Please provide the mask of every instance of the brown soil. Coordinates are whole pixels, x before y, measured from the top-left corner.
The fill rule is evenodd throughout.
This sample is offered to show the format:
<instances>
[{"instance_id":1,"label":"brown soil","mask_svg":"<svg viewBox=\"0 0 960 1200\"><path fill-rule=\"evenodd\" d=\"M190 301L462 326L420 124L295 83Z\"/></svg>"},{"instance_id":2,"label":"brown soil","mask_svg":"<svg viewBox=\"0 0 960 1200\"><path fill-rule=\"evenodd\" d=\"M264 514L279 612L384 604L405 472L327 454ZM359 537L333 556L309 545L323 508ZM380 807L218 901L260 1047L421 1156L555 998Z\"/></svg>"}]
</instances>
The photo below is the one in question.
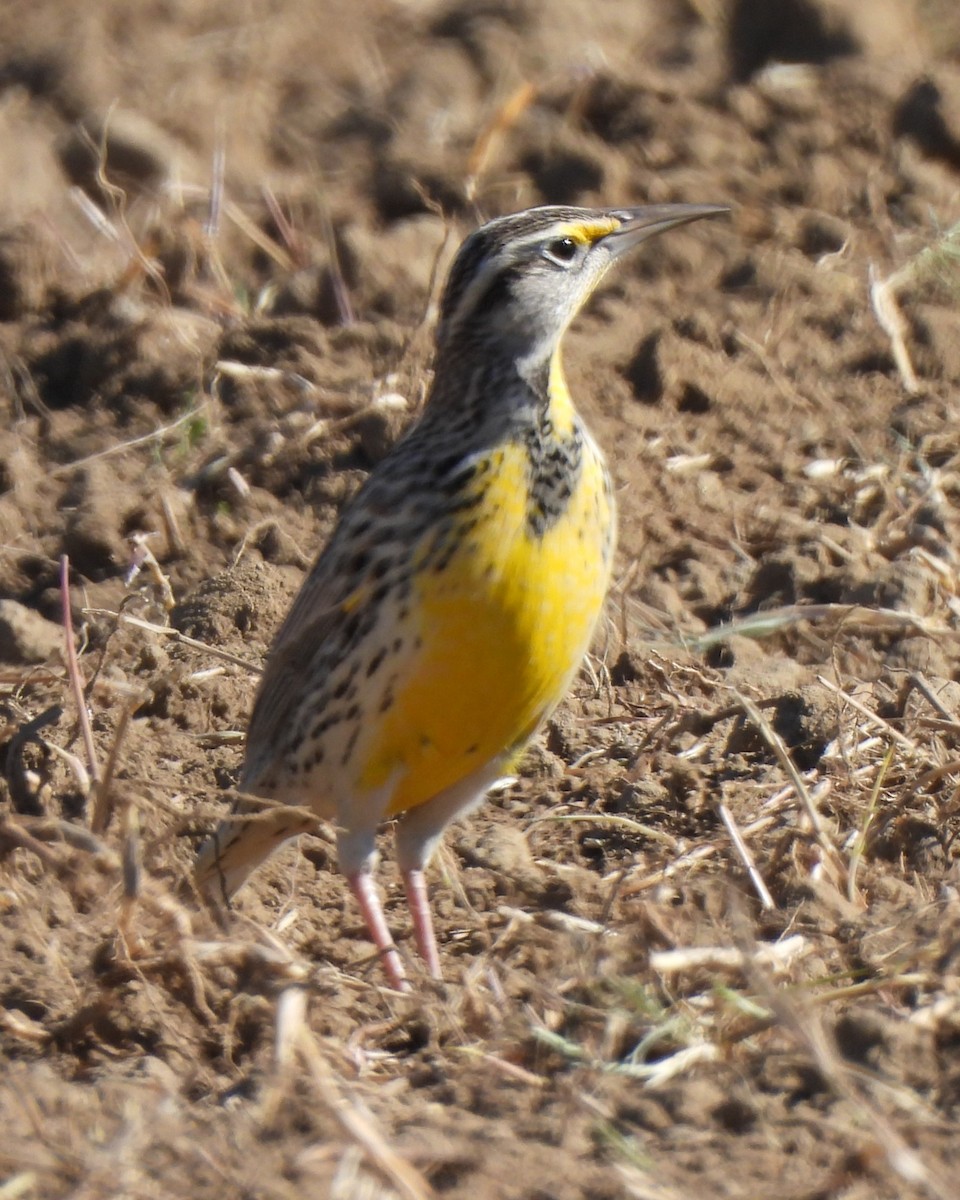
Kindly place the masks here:
<instances>
[{"instance_id":1,"label":"brown soil","mask_svg":"<svg viewBox=\"0 0 960 1200\"><path fill-rule=\"evenodd\" d=\"M958 262L936 240L960 218L960 21L954 0L619 0L586 8L580 0L173 2L8 3L0 11L0 741L7 768L0 790L0 1196L107 1197L761 1198L955 1196L960 1159L960 893L958 887L960 542ZM446 981L403 998L385 990L333 861L329 829L281 853L242 894L226 930L200 907L187 882L194 849L229 801L257 667L293 591L344 502L419 407L429 363L432 294L457 240L481 218L541 202L620 204L674 200L730 203L734 216L664 236L625 264L570 332L567 374L619 480L622 542L607 626L591 663L510 786L450 835L431 875ZM111 811L98 813L62 652L59 556L70 556L73 616L100 769L114 756ZM911 388L871 307L869 283L913 263L900 300L916 384ZM406 952L410 933L386 845L388 914ZM753 880L724 820L735 821L757 867Z\"/></svg>"}]
</instances>

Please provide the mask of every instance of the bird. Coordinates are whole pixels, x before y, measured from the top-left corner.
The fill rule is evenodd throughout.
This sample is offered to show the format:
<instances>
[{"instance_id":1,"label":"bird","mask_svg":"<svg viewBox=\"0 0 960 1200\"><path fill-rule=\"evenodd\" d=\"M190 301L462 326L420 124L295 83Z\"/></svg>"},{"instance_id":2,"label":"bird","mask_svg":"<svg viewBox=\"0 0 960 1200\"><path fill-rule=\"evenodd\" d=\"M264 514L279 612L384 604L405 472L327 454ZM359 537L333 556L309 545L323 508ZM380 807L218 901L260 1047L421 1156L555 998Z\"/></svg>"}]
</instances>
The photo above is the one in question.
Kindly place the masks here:
<instances>
[{"instance_id":1,"label":"bird","mask_svg":"<svg viewBox=\"0 0 960 1200\"><path fill-rule=\"evenodd\" d=\"M348 501L274 638L253 704L235 808L200 850L194 874L201 893L218 904L228 899L278 845L327 819L336 822L338 859L392 989L411 990L407 969L386 922L377 886L376 833L385 820L396 818L395 846L417 948L430 977L442 978L424 872L447 826L478 806L491 786L511 770L532 737L565 695L589 647L604 605L615 549L615 497L609 470L566 385L560 354L561 337L615 260L655 234L730 211L724 205L680 203L621 208L541 206L489 220L469 235L456 253L438 304L432 383L421 413Z\"/></svg>"}]
</instances>

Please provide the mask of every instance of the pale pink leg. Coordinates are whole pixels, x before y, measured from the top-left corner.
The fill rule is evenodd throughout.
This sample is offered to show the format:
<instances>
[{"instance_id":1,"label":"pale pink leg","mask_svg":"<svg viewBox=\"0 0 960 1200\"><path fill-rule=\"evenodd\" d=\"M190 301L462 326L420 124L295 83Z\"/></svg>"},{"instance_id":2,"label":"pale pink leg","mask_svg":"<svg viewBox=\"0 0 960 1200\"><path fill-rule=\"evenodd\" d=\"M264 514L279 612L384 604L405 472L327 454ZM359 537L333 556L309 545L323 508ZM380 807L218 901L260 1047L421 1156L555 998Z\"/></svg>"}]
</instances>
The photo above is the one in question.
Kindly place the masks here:
<instances>
[{"instance_id":1,"label":"pale pink leg","mask_svg":"<svg viewBox=\"0 0 960 1200\"><path fill-rule=\"evenodd\" d=\"M394 943L385 919L381 902L374 878L369 871L361 870L348 875L347 879L359 906L370 935L379 953L390 984L396 991L407 992L410 988L400 956Z\"/></svg>"},{"instance_id":2,"label":"pale pink leg","mask_svg":"<svg viewBox=\"0 0 960 1200\"><path fill-rule=\"evenodd\" d=\"M439 956L434 931L426 883L422 870L416 868L403 871L403 878L417 946L431 976L436 979L442 978Z\"/></svg>"},{"instance_id":3,"label":"pale pink leg","mask_svg":"<svg viewBox=\"0 0 960 1200\"><path fill-rule=\"evenodd\" d=\"M457 817L465 815L482 800L486 790L502 772L503 763L499 760L492 760L474 771L470 776L402 815L397 824L397 861L403 878L418 949L431 976L437 979L442 978L439 958L423 872L448 824Z\"/></svg>"}]
</instances>

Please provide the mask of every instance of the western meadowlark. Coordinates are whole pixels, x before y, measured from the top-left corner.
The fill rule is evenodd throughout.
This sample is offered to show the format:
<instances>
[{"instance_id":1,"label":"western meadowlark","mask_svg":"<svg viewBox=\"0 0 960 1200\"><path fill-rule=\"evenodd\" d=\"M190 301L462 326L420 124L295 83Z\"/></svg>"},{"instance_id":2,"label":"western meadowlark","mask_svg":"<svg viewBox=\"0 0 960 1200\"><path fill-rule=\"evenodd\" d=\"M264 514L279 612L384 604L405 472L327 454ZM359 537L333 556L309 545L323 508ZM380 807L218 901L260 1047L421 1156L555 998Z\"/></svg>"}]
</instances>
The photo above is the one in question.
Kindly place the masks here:
<instances>
[{"instance_id":1,"label":"western meadowlark","mask_svg":"<svg viewBox=\"0 0 960 1200\"><path fill-rule=\"evenodd\" d=\"M394 988L408 988L402 961L387 927L374 878L376 829L386 818L397 817L396 847L418 949L434 978L440 969L423 871L448 823L472 809L506 770L563 696L587 649L604 602L615 541L614 497L605 461L573 405L562 371L558 347L565 329L616 257L648 237L682 224L729 211L722 206L675 204L627 209L536 208L491 221L466 239L456 257L443 293L437 330L434 380L424 412L349 502L282 624L269 655L250 722L240 792L310 809L337 822L339 860ZM207 894L228 898L278 844L316 825L282 808L266 809L242 799L201 852L196 875Z\"/></svg>"}]
</instances>

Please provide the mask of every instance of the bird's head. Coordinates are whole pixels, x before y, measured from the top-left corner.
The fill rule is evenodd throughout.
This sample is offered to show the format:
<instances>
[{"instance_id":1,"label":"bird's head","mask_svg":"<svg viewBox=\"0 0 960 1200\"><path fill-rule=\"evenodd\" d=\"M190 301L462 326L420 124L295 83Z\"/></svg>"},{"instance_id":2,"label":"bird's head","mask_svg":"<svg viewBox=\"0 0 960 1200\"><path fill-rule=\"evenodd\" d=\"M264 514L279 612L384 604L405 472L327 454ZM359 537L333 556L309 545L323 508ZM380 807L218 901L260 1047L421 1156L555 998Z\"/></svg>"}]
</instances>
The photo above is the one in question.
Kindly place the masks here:
<instances>
[{"instance_id":1,"label":"bird's head","mask_svg":"<svg viewBox=\"0 0 960 1200\"><path fill-rule=\"evenodd\" d=\"M595 289L613 261L635 245L658 233L695 220L728 212L726 206L669 204L625 209L589 209L546 205L492 220L470 235L457 253L443 295L437 332L438 351L443 355L509 352L514 360L534 366L549 361L572 318Z\"/></svg>"}]
</instances>

